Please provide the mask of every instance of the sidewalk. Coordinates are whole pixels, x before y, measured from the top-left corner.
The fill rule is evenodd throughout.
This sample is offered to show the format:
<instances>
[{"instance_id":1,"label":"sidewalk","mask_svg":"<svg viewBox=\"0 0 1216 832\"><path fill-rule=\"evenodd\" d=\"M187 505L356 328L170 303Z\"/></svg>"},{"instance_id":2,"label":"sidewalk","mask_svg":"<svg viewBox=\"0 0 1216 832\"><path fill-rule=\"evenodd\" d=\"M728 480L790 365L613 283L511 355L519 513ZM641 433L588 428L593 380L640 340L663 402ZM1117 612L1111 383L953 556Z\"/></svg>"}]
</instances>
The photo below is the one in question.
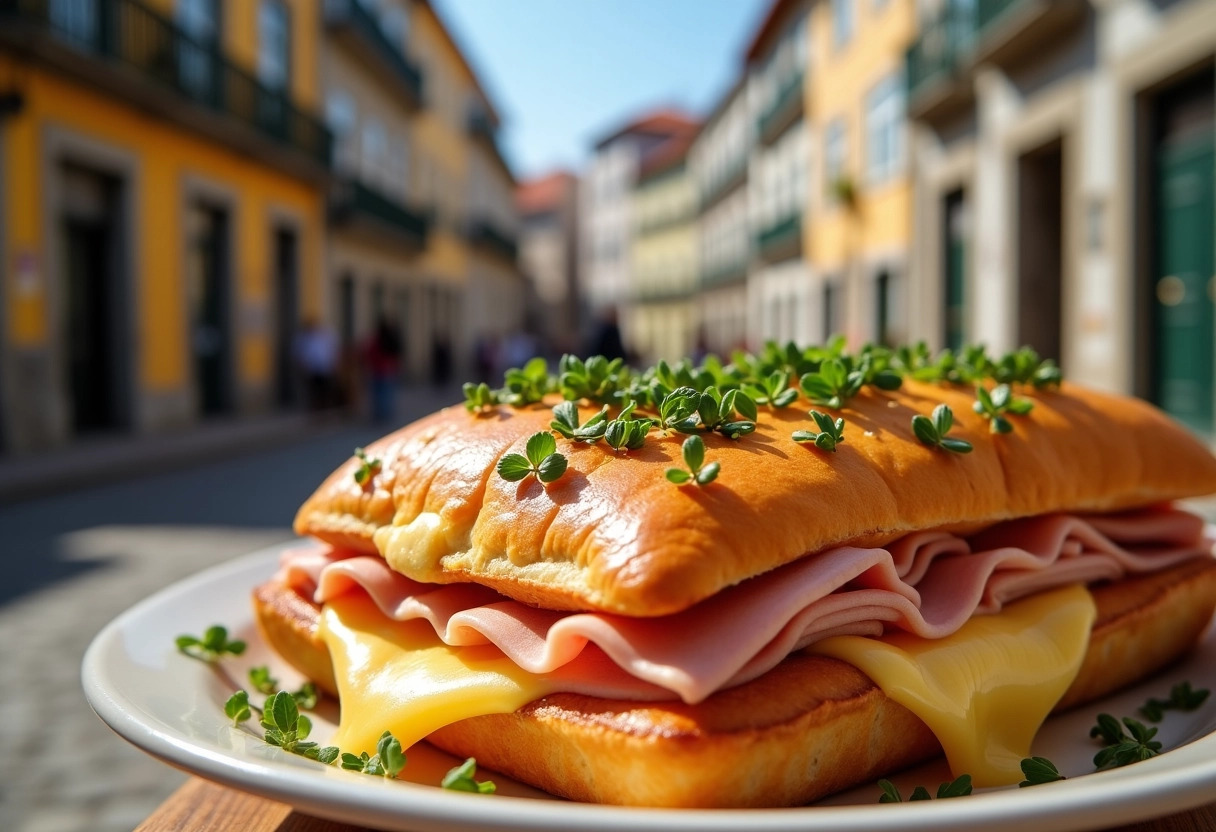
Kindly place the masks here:
<instances>
[{"instance_id":1,"label":"sidewalk","mask_svg":"<svg viewBox=\"0 0 1216 832\"><path fill-rule=\"evenodd\" d=\"M0 505L218 460L255 450L281 446L365 424L361 417L338 413L320 414L295 411L210 421L173 433L123 435L89 438L55 450L12 457L0 456ZM437 409L463 400L459 388L404 387L398 391L397 424L403 425Z\"/></svg>"}]
</instances>

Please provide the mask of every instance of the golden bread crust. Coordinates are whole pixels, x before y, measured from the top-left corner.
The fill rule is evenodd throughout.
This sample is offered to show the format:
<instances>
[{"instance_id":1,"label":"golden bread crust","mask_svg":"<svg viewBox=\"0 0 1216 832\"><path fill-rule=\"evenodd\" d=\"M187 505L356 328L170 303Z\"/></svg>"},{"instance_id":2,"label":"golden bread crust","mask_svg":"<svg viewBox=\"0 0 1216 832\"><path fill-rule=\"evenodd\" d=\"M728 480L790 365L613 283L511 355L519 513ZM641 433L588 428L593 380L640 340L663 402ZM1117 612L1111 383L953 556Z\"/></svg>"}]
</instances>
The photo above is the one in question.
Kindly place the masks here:
<instances>
[{"instance_id":1,"label":"golden bread crust","mask_svg":"<svg viewBox=\"0 0 1216 832\"><path fill-rule=\"evenodd\" d=\"M838 660L798 652L753 682L716 693L700 704L613 701L574 694L549 695L511 714L482 716L458 722L431 735L430 742L458 756L475 756L480 764L570 799L607 803L682 807L796 805L868 781L941 752L934 736L918 718L888 698L860 671ZM1216 560L1204 558L1159 573L1092 587L1098 611L1086 660L1057 710L1082 704L1158 671L1192 647L1210 621L1216 602ZM311 676L328 691L334 693L327 648L317 634L318 608L281 584L270 583L255 592L255 610L265 638L284 658ZM286 593L297 601L277 600Z\"/></svg>"},{"instance_id":2,"label":"golden bread crust","mask_svg":"<svg viewBox=\"0 0 1216 832\"><path fill-rule=\"evenodd\" d=\"M589 609L651 617L680 611L732 584L839 543L880 544L917 529L972 528L1015 517L1058 511L1109 511L1216 491L1216 459L1196 438L1142 401L1065 384L1059 391L1024 391L1036 404L1031 414L1010 417L1014 432L997 436L973 409L973 388L908 381L895 393L866 388L843 409L845 440L834 455L792 441L792 430L812 428L803 405L762 413L756 433L735 442L716 434L706 435L707 459L721 463L719 479L705 488L671 485L663 472L679 465L682 436L652 434L642 449L618 455L602 443L590 446L557 438L558 449L570 460L566 475L544 487L533 476L514 484L494 475L494 466L505 453L522 452L529 435L549 428L551 407L505 408L477 416L452 406L371 445L369 456L382 458L382 469L367 490L354 483L355 459L336 471L301 508L295 530L344 547L376 552L373 534L394 522L411 530L395 550L378 541L394 570L431 584L472 580L518 600L551 609ZM950 435L971 441L975 452L963 455L926 447L911 433L911 416L930 413L939 402L952 407L956 426Z\"/></svg>"}]
</instances>

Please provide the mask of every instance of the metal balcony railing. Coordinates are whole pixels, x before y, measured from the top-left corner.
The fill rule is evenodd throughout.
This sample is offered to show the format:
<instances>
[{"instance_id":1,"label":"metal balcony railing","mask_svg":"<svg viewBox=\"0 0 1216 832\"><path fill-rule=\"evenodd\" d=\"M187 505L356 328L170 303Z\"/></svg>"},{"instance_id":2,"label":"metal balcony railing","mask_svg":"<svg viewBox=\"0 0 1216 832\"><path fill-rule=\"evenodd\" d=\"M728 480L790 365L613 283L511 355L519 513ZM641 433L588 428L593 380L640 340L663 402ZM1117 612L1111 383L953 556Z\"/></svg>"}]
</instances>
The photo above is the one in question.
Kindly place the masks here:
<instances>
[{"instance_id":1,"label":"metal balcony railing","mask_svg":"<svg viewBox=\"0 0 1216 832\"><path fill-rule=\"evenodd\" d=\"M802 214L799 210L768 226L757 234L756 242L759 252L764 255L773 249L788 243L801 240L802 226Z\"/></svg>"},{"instance_id":2,"label":"metal balcony railing","mask_svg":"<svg viewBox=\"0 0 1216 832\"><path fill-rule=\"evenodd\" d=\"M757 125L758 132L762 140L767 141L775 137L781 127L795 115L803 111L804 74L799 72L787 79L774 100L759 117Z\"/></svg>"},{"instance_id":3,"label":"metal balcony railing","mask_svg":"<svg viewBox=\"0 0 1216 832\"><path fill-rule=\"evenodd\" d=\"M148 79L179 94L183 99L249 125L265 136L300 151L326 166L330 164L331 135L322 123L296 105L285 91L270 89L230 60L216 44L199 43L157 11L134 0L0 0L0 27L8 17L46 31L55 40L75 50L134 69Z\"/></svg>"},{"instance_id":4,"label":"metal balcony railing","mask_svg":"<svg viewBox=\"0 0 1216 832\"><path fill-rule=\"evenodd\" d=\"M330 216L332 221L339 223L365 219L371 219L382 224L389 230L403 235L415 244L421 246L425 239L429 225L427 216L420 212L409 208L392 198L356 179L343 179L333 186L330 199Z\"/></svg>"},{"instance_id":5,"label":"metal balcony railing","mask_svg":"<svg viewBox=\"0 0 1216 832\"><path fill-rule=\"evenodd\" d=\"M325 0L324 11L326 24L336 29L346 29L354 34L360 47L367 47L404 87L407 94L415 104L421 101L422 85L421 71L407 58L399 44L394 44L385 34L380 24L358 0Z\"/></svg>"},{"instance_id":6,"label":"metal balcony railing","mask_svg":"<svg viewBox=\"0 0 1216 832\"><path fill-rule=\"evenodd\" d=\"M500 229L491 221L484 218L474 218L467 223L466 238L472 245L494 253L512 261L517 259L518 248L516 238L512 235Z\"/></svg>"}]
</instances>

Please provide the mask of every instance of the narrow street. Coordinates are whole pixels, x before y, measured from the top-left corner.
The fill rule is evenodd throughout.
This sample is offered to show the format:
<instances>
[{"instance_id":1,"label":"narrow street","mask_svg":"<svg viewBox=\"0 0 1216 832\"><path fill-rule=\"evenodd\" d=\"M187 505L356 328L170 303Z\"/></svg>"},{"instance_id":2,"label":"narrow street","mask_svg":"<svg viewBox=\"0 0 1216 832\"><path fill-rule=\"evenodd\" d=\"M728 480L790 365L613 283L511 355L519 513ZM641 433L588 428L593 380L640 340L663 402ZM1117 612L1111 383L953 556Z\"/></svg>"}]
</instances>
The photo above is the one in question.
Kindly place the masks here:
<instances>
[{"instance_id":1,"label":"narrow street","mask_svg":"<svg viewBox=\"0 0 1216 832\"><path fill-rule=\"evenodd\" d=\"M111 732L88 707L79 680L81 658L91 638L104 624L139 600L173 582L212 565L291 537L290 525L296 508L318 483L357 446L375 439L383 430L353 423L323 431L309 441L164 474L151 475L0 508L0 534L6 579L0 586L0 628L4 671L0 681L0 829L27 832L129 832L183 781L184 775L136 750ZM398 413L403 424L453 399L426 391L403 396Z\"/></svg>"}]
</instances>

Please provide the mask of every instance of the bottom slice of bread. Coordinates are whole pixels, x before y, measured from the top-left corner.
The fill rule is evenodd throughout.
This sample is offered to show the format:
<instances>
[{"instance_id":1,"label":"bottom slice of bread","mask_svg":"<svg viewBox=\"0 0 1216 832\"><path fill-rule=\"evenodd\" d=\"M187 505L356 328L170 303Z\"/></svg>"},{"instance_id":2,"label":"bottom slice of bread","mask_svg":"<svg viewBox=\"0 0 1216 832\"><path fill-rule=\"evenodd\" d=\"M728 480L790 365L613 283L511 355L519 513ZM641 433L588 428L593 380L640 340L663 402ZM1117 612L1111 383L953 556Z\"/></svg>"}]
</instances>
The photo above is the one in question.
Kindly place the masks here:
<instances>
[{"instance_id":1,"label":"bottom slice of bread","mask_svg":"<svg viewBox=\"0 0 1216 832\"><path fill-rule=\"evenodd\" d=\"M940 746L928 728L908 710L888 698L862 672L838 660L796 652L758 680L715 694L697 705L617 701L572 694L551 694L512 713L469 718L435 732L428 739L440 748L560 796L588 802L671 807L771 807L803 804L940 754ZM1157 672L1193 647L1211 619L1216 602L1216 561L1205 558L1154 574L1091 587L1099 611L1084 664L1057 711L1087 702ZM254 592L255 613L264 637L282 656L332 694L335 687L327 649L317 634L319 608L283 584L267 583Z\"/></svg>"}]
</instances>

